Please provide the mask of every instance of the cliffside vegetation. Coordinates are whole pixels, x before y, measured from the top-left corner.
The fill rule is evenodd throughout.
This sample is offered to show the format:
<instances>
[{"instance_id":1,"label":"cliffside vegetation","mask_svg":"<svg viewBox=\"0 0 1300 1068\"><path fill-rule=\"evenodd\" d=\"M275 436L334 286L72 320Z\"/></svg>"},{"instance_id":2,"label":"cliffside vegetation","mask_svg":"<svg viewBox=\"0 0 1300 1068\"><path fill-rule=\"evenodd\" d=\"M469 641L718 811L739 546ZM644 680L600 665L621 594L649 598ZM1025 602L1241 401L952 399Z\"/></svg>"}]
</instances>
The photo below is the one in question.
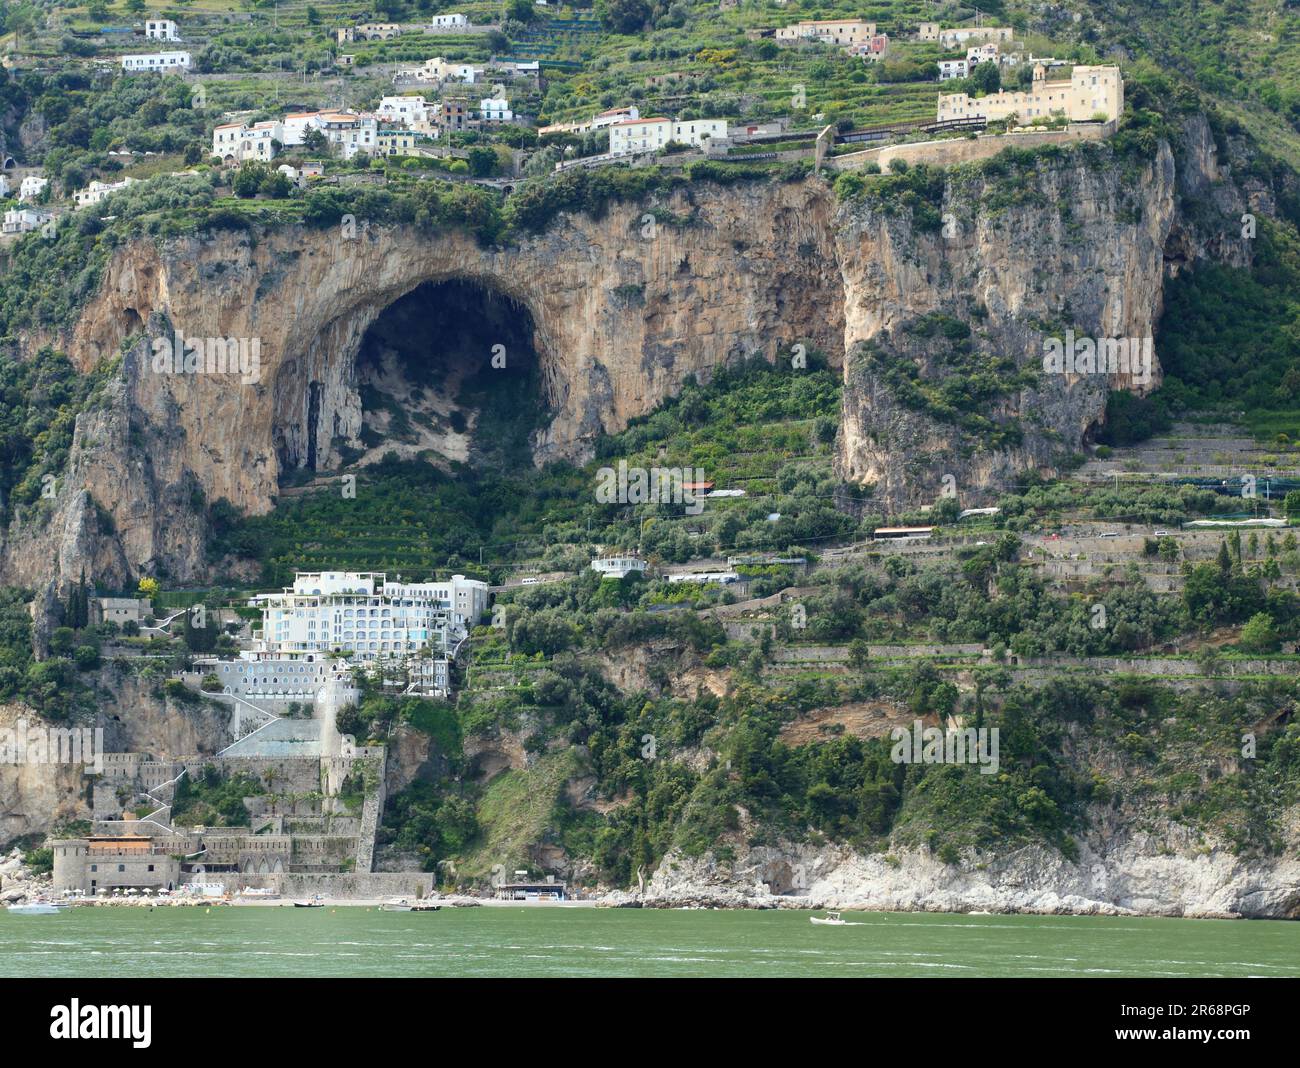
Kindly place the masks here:
<instances>
[{"instance_id":1,"label":"cliffside vegetation","mask_svg":"<svg viewBox=\"0 0 1300 1068\"><path fill-rule=\"evenodd\" d=\"M242 518L223 501L213 504L211 557L254 556L263 562L265 582L278 586L297 568L364 567L418 574L455 569L477 570L480 559L491 568L540 553L546 565L574 569L575 548L597 542L631 548L639 542L645 550L680 562L702 552L788 547L853 530L857 523L834 508L830 460L838 410L839 386L822 359L812 352L807 370L774 369L762 361L717 374L707 387L687 382L680 396L619 434L601 440L598 458L581 470L559 463L537 472L526 459L485 467L453 466L449 474L430 463L390 459L359 470L356 499L345 498L333 489L286 500L268 516ZM700 468L716 485L746 488L746 495L707 515L687 516L681 503L612 507L596 500L597 472L617 457L636 467ZM497 440L510 436L504 422L489 433ZM515 418L532 419L527 406L515 410Z\"/></svg>"},{"instance_id":2,"label":"cliffside vegetation","mask_svg":"<svg viewBox=\"0 0 1300 1068\"><path fill-rule=\"evenodd\" d=\"M1175 414L1203 411L1240 416L1261 437L1285 442L1300 440L1300 287L1300 213L1294 219L1260 220L1252 271L1212 265L1174 278L1167 290L1159 353L1167 380L1152 402Z\"/></svg>"},{"instance_id":3,"label":"cliffside vegetation","mask_svg":"<svg viewBox=\"0 0 1300 1068\"><path fill-rule=\"evenodd\" d=\"M1228 486L1113 475L1047 482L1030 470L998 500L998 515L963 518L955 497L906 515L884 515L869 486L845 488L831 467L845 383L816 350L807 364L749 362L718 373L598 443L591 464L532 467L525 442L544 421L535 374L508 396L471 381L480 438L467 463L394 451L419 439L400 400L367 383L362 408L388 417L390 455L374 427L340 448L342 467L293 472L274 512L245 517L226 500L210 502L209 566L237 605L255 570L259 587L286 585L296 569L381 570L415 579L455 572L513 584L498 598L499 616L474 630L452 702L397 696L370 685L337 725L358 739L424 743L419 775L391 799L377 842L392 858L473 883L517 864L570 870L578 882L629 885L674 850L739 865L750 846L800 843L931 850L944 863L1036 842L1074 859L1082 836L1115 825L1163 836L1172 824L1207 851L1220 841L1247 857L1294 850L1294 806L1300 802L1299 558L1294 531L1233 532L1213 544L1146 529L1124 564L1091 537L1094 520L1165 526L1246 508ZM615 202L661 198L692 185L803 179L807 163L713 161L553 172L555 162L599 150L599 137L554 135L509 195L463 179L498 174L534 131L445 135L465 159L331 162L321 186L300 192L263 165L241 167L228 186L206 159L217 114L279 115L281 79L213 79L206 103L178 79L38 71L0 75L0 109L8 147L42 166L63 192L129 172L143 182L12 245L0 288L0 519L41 518L43 481L65 469L75 417L97 403L116 368L111 357L87 377L55 350L19 354L18 337L68 330L122 242L281 226L396 225L467 232L486 245L529 240L569 211L601 216ZM1234 416L1283 446L1300 439L1297 310L1300 206L1289 135L1272 155L1269 131L1300 128L1292 59L1261 67L1261 57L1293 54L1300 14L1212 0L1169 0L1153 14L1121 0L1114 26L1072 6L991 0L982 13L1012 22L1034 52L1094 62L1116 41L1132 47L1125 122L1107 144L1008 152L978 165L842 175L835 188L932 237L942 229L945 195L968 185L990 218L1029 202L1072 222L1073 203L1047 204L1037 179L1052 168L1112 168L1121 191L1107 211L1139 223L1126 191L1192 112L1206 112L1216 148L1262 207L1250 271L1191 262L1168 282L1159 341L1166 385L1149 400L1115 393L1102 440L1110 451L1194 415ZM765 7L610 0L558 30L518 4L495 36L362 42L360 58L389 64L434 54L480 59L564 37L542 87L518 89L515 102L543 122L636 102L645 114L791 120L797 128L931 118L938 46L902 38L932 7L923 0L888 0L877 11L898 49L876 65L815 43L790 48L743 34L772 15ZM849 374L874 373L904 410L956 429L967 452L1017 445L1024 428L1000 408L1038 380L983 335L984 308L975 304L919 317L852 353ZM21 701L52 721L91 720L102 640L80 587L37 657L27 590L0 589L0 701ZM388 68L308 88L305 72L329 69L338 51L307 8L286 11L284 28L218 27L196 58L201 72L303 70L301 93L373 102L391 86ZM1001 731L998 769L898 763L888 732L917 720ZM697 512L680 502L604 503L594 493L603 467L695 469L730 495ZM173 815L180 822L245 826L255 782L205 771L178 784ZM596 552L637 550L658 568L729 567L735 587L654 575L604 581L588 565ZM126 647L168 656L134 669L153 680L220 640L185 625L180 638ZM865 543L887 520L937 527L933 542L899 547ZM1211 238L1224 221L1190 198L1178 204L1190 243ZM192 712L202 699L175 677L158 690ZM792 18L857 13L834 3L785 9ZM390 0L382 14L414 17L419 5ZM91 58L100 47L69 36L73 53ZM336 491L340 474L357 475L355 497ZM631 281L614 292L627 303L641 295ZM1081 545L1053 552L1062 531Z\"/></svg>"},{"instance_id":4,"label":"cliffside vegetation","mask_svg":"<svg viewBox=\"0 0 1300 1068\"><path fill-rule=\"evenodd\" d=\"M1300 796L1300 738L1289 724L1300 692L1294 679L1248 679L1229 693L1206 695L1215 674L1300 638L1300 605L1289 581L1300 566L1294 535L1224 539L1217 561L1181 561L1182 593L1158 596L1135 567L1112 569L1073 593L1049 579L1015 533L1084 508L1203 514L1224 499L1208 490L1128 487L1101 492L1058 484L1009 497L982 545L955 546L936 559L887 554L801 577L791 566L739 567L751 576L750 597L793 586L799 591L739 638L699 611L733 598L691 583L603 579L585 568L591 541L628 544L637 516L596 527L552 515L542 528L583 552L520 540L512 549L578 575L501 594L501 625L478 628L455 708L428 712L441 734L437 773L393 798L380 843L455 882L485 881L495 866L534 863L560 849L581 879L627 885L671 851L737 861L748 846L792 841L839 842L864 850L917 847L955 864L967 849L1002 850L1026 841L1049 844L1069 857L1101 817L1145 825L1170 817L1249 855L1272 855L1284 846L1283 811ZM785 432L835 398L831 379L752 366L684 395L601 445L597 464L685 456L739 459L735 435L750 432L777 449ZM953 716L1001 730L1000 767L992 776L953 766L904 766L891 759L888 725ZM401 699L370 696L347 726L375 736L410 717ZM1091 657L1139 656L1131 676L1098 681ZM1195 689L1177 690L1161 673L1181 659L1199 676ZM830 663L789 664L785 655L827 647L838 651ZM1179 544L1152 538L1152 558L1180 567ZM701 518L675 520L710 531L711 506ZM959 650L971 645L992 650L992 662ZM809 552L804 542L767 543L785 551ZM672 559L662 542L646 552ZM1224 627L1241 637L1221 645Z\"/></svg>"}]
</instances>

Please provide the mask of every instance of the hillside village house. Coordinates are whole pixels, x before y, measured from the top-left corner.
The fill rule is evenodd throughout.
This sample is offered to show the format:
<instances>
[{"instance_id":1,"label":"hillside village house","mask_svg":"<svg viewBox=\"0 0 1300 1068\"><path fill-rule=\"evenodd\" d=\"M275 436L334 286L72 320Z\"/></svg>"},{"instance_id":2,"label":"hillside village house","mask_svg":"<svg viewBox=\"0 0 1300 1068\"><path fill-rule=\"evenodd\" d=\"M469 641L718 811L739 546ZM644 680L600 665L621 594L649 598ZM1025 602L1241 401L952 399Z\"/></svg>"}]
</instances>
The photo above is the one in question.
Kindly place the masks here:
<instances>
[{"instance_id":1,"label":"hillside village house","mask_svg":"<svg viewBox=\"0 0 1300 1068\"><path fill-rule=\"evenodd\" d=\"M923 22L919 24L917 34L919 40L924 41L939 41L940 27L938 22Z\"/></svg>"},{"instance_id":2,"label":"hillside village house","mask_svg":"<svg viewBox=\"0 0 1300 1068\"><path fill-rule=\"evenodd\" d=\"M539 128L538 133L540 137L549 134L582 134L614 125L640 119L639 109L635 106L610 109L596 115L590 120L566 123L557 123Z\"/></svg>"},{"instance_id":3,"label":"hillside village house","mask_svg":"<svg viewBox=\"0 0 1300 1068\"><path fill-rule=\"evenodd\" d=\"M98 623L105 622L121 625L130 622L138 624L153 615L152 603L148 598L114 597L96 597L91 602L92 622Z\"/></svg>"},{"instance_id":4,"label":"hillside village house","mask_svg":"<svg viewBox=\"0 0 1300 1068\"><path fill-rule=\"evenodd\" d=\"M710 139L727 137L727 124L726 120L708 119L677 122L664 118L651 118L625 121L610 126L610 154L617 155L658 151L671 141L695 147L703 147Z\"/></svg>"},{"instance_id":5,"label":"hillside village house","mask_svg":"<svg viewBox=\"0 0 1300 1068\"><path fill-rule=\"evenodd\" d=\"M507 100L503 98L482 98L479 104L479 118L486 123L505 123L513 120L513 113Z\"/></svg>"},{"instance_id":6,"label":"hillside village house","mask_svg":"<svg viewBox=\"0 0 1300 1068\"><path fill-rule=\"evenodd\" d=\"M177 23L171 20L161 19L148 19L145 23L145 38L167 41L180 41L181 37Z\"/></svg>"},{"instance_id":7,"label":"hillside village house","mask_svg":"<svg viewBox=\"0 0 1300 1068\"><path fill-rule=\"evenodd\" d=\"M644 574L647 566L645 561L639 557L623 555L610 555L594 558L590 564L590 568L598 573L604 578L621 579L631 573Z\"/></svg>"},{"instance_id":8,"label":"hillside village house","mask_svg":"<svg viewBox=\"0 0 1300 1068\"><path fill-rule=\"evenodd\" d=\"M50 181L44 177L36 175L26 175L19 184L19 201L28 201L36 199L44 190Z\"/></svg>"},{"instance_id":9,"label":"hillside village house","mask_svg":"<svg viewBox=\"0 0 1300 1068\"><path fill-rule=\"evenodd\" d=\"M0 230L5 234L16 234L28 232L37 229L54 218L53 213L41 209L31 208L14 208L6 211Z\"/></svg>"},{"instance_id":10,"label":"hillside village house","mask_svg":"<svg viewBox=\"0 0 1300 1068\"><path fill-rule=\"evenodd\" d=\"M439 103L435 116L435 121L439 128L451 131L463 130L469 125L470 115L470 109L469 100L465 98L446 98Z\"/></svg>"},{"instance_id":11,"label":"hillside village house","mask_svg":"<svg viewBox=\"0 0 1300 1068\"><path fill-rule=\"evenodd\" d=\"M843 47L865 43L877 34L876 23L853 20L804 20L777 30L775 36L778 41L816 40Z\"/></svg>"},{"instance_id":12,"label":"hillside village house","mask_svg":"<svg viewBox=\"0 0 1300 1068\"><path fill-rule=\"evenodd\" d=\"M966 51L966 58L968 65L972 70L980 62L991 62L1000 63L1003 58L1000 53L1000 46L995 41L968 47Z\"/></svg>"},{"instance_id":13,"label":"hillside village house","mask_svg":"<svg viewBox=\"0 0 1300 1068\"><path fill-rule=\"evenodd\" d=\"M425 61L421 68L399 69L394 76L394 82L405 80L434 84L440 84L447 81L458 81L472 85L483 72L483 68L468 64L449 62L442 57L435 57Z\"/></svg>"},{"instance_id":14,"label":"hillside village house","mask_svg":"<svg viewBox=\"0 0 1300 1068\"><path fill-rule=\"evenodd\" d=\"M889 45L889 39L888 34L875 34L866 41L849 46L848 50L851 55L858 56L872 62L882 59L888 51Z\"/></svg>"},{"instance_id":15,"label":"hillside village house","mask_svg":"<svg viewBox=\"0 0 1300 1068\"><path fill-rule=\"evenodd\" d=\"M322 132L330 144L339 148L339 155L346 160L351 159L359 152L373 152L377 143L378 123L376 117L371 114L351 112L325 112L317 116Z\"/></svg>"},{"instance_id":16,"label":"hillside village house","mask_svg":"<svg viewBox=\"0 0 1300 1068\"><path fill-rule=\"evenodd\" d=\"M457 29L468 28L471 24L468 16L458 13L450 13L434 16L429 26L432 31L448 31Z\"/></svg>"},{"instance_id":17,"label":"hillside village house","mask_svg":"<svg viewBox=\"0 0 1300 1068\"><path fill-rule=\"evenodd\" d=\"M212 155L226 163L243 162L247 160L269 161L277 154L279 146L286 144L284 126L280 121L268 120L249 125L242 123L222 124L214 127Z\"/></svg>"},{"instance_id":18,"label":"hillside village house","mask_svg":"<svg viewBox=\"0 0 1300 1068\"><path fill-rule=\"evenodd\" d=\"M169 72L176 73L189 70L191 66L191 57L188 51L132 54L120 57L123 71L127 73L152 72Z\"/></svg>"},{"instance_id":19,"label":"hillside village house","mask_svg":"<svg viewBox=\"0 0 1300 1068\"><path fill-rule=\"evenodd\" d=\"M943 81L964 78L969 74L970 64L967 59L940 59L938 63L939 81Z\"/></svg>"},{"instance_id":20,"label":"hillside village house","mask_svg":"<svg viewBox=\"0 0 1300 1068\"><path fill-rule=\"evenodd\" d=\"M404 127L393 127L381 126L376 130L373 154L379 156L386 156L407 155L414 149L416 138L415 133Z\"/></svg>"},{"instance_id":21,"label":"hillside village house","mask_svg":"<svg viewBox=\"0 0 1300 1068\"><path fill-rule=\"evenodd\" d=\"M338 111L289 113L281 120L270 120L249 125L245 123L225 123L214 128L212 154L227 164L251 159L270 161L282 147L304 146L309 131L317 130L343 159L350 159L361 151L382 155L404 154L415 146L417 134L436 137L439 131L429 124L429 104L422 96L384 97L377 113Z\"/></svg>"},{"instance_id":22,"label":"hillside village house","mask_svg":"<svg viewBox=\"0 0 1300 1068\"><path fill-rule=\"evenodd\" d=\"M356 41L375 40L387 40L400 35L402 31L400 24L367 23L336 29L336 43L347 43Z\"/></svg>"},{"instance_id":23,"label":"hillside village house","mask_svg":"<svg viewBox=\"0 0 1300 1068\"><path fill-rule=\"evenodd\" d=\"M298 165L281 164L277 169L299 188L305 188L310 178L323 176L324 172L324 164L320 161L305 161Z\"/></svg>"},{"instance_id":24,"label":"hillside village house","mask_svg":"<svg viewBox=\"0 0 1300 1068\"><path fill-rule=\"evenodd\" d=\"M973 99L964 93L942 95L938 97L937 116L939 121L964 118L1004 119L1014 115L1021 124L1032 124L1060 114L1071 121L1087 121L1100 117L1110 120L1118 119L1123 109L1123 81L1118 66L1074 66L1068 80L1047 81L1045 67L1039 63L1034 69L1031 89L1023 92L1000 92Z\"/></svg>"},{"instance_id":25,"label":"hillside village house","mask_svg":"<svg viewBox=\"0 0 1300 1068\"><path fill-rule=\"evenodd\" d=\"M953 49L969 41L982 42L986 41L1009 42L1013 40L1014 32L1011 27L965 27L939 31L938 38L940 44L945 48Z\"/></svg>"},{"instance_id":26,"label":"hillside village house","mask_svg":"<svg viewBox=\"0 0 1300 1068\"><path fill-rule=\"evenodd\" d=\"M110 195L135 183L136 179L129 177L125 177L116 183L105 183L94 179L87 188L74 192L74 203L78 209L98 204Z\"/></svg>"},{"instance_id":27,"label":"hillside village house","mask_svg":"<svg viewBox=\"0 0 1300 1068\"><path fill-rule=\"evenodd\" d=\"M319 112L298 112L286 114L282 121L283 135L281 139L283 145L287 147L295 147L305 144L305 138L308 131L313 129L320 130Z\"/></svg>"},{"instance_id":28,"label":"hillside village house","mask_svg":"<svg viewBox=\"0 0 1300 1068\"><path fill-rule=\"evenodd\" d=\"M388 96L382 98L376 113L378 118L386 123L404 125L411 129L426 133L437 133L431 125L429 114L430 105L424 96L414 95L410 96Z\"/></svg>"},{"instance_id":29,"label":"hillside village house","mask_svg":"<svg viewBox=\"0 0 1300 1068\"><path fill-rule=\"evenodd\" d=\"M437 641L445 645L447 636L462 636L480 621L488 607L489 595L487 583L455 574L448 582L412 583L389 582L384 573L297 572L293 586L276 593L256 595L248 604L263 611L263 628L254 634L253 655L259 658L317 658L333 652L346 653L356 660L371 661L407 656Z\"/></svg>"}]
</instances>

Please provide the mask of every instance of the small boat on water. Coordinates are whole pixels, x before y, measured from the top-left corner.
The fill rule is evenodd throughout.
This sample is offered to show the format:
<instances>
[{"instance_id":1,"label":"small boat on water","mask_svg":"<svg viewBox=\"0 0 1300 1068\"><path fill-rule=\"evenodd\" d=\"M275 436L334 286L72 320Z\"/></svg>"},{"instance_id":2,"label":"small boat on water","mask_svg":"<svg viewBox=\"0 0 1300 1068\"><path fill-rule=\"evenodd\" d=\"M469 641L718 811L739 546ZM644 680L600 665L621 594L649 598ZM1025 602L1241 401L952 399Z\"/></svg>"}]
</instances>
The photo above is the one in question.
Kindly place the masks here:
<instances>
[{"instance_id":1,"label":"small boat on water","mask_svg":"<svg viewBox=\"0 0 1300 1068\"><path fill-rule=\"evenodd\" d=\"M994 914L987 910L971 910L966 914L973 916L990 916Z\"/></svg>"},{"instance_id":2,"label":"small boat on water","mask_svg":"<svg viewBox=\"0 0 1300 1068\"><path fill-rule=\"evenodd\" d=\"M38 901L19 904L11 904L7 906L7 911L16 915L46 915L57 914L71 908L70 904L66 902Z\"/></svg>"},{"instance_id":3,"label":"small boat on water","mask_svg":"<svg viewBox=\"0 0 1300 1068\"><path fill-rule=\"evenodd\" d=\"M829 911L827 917L810 916L810 923L817 925L848 925L841 917L840 911Z\"/></svg>"},{"instance_id":4,"label":"small boat on water","mask_svg":"<svg viewBox=\"0 0 1300 1068\"><path fill-rule=\"evenodd\" d=\"M298 908L324 908L324 900L321 895L317 895L310 899L305 901L293 901L293 907Z\"/></svg>"},{"instance_id":5,"label":"small boat on water","mask_svg":"<svg viewBox=\"0 0 1300 1068\"><path fill-rule=\"evenodd\" d=\"M413 910L412 902L408 899L404 898L393 898L384 902L380 907L380 911L401 912L408 912Z\"/></svg>"},{"instance_id":6,"label":"small boat on water","mask_svg":"<svg viewBox=\"0 0 1300 1068\"><path fill-rule=\"evenodd\" d=\"M434 912L439 911L443 906L439 903L427 900L421 900L416 902L411 906L410 911L415 912Z\"/></svg>"}]
</instances>

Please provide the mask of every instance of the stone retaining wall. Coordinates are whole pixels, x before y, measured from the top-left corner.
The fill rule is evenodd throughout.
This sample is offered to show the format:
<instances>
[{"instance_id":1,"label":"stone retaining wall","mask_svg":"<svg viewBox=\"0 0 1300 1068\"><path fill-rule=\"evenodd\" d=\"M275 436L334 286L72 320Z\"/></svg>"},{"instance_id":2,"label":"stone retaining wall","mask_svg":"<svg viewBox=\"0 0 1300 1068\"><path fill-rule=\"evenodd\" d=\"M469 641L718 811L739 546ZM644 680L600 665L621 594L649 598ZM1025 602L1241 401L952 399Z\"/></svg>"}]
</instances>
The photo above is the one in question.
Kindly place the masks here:
<instances>
[{"instance_id":1,"label":"stone retaining wall","mask_svg":"<svg viewBox=\"0 0 1300 1068\"><path fill-rule=\"evenodd\" d=\"M424 897L433 891L434 877L432 873L388 872L382 873L292 873L259 875L240 873L205 873L186 880L207 883L219 883L232 893L244 887L275 889L285 898L307 897L318 893L327 897L373 899L393 897Z\"/></svg>"},{"instance_id":2,"label":"stone retaining wall","mask_svg":"<svg viewBox=\"0 0 1300 1068\"><path fill-rule=\"evenodd\" d=\"M1061 130L1014 134L982 134L975 138L964 137L880 147L830 158L826 161L830 168L839 171L855 170L876 162L884 172L893 160L900 159L911 165L922 163L941 166L965 163L990 158L1008 148L1026 149L1051 144L1064 144L1102 140L1115 132L1114 123L1072 124Z\"/></svg>"}]
</instances>

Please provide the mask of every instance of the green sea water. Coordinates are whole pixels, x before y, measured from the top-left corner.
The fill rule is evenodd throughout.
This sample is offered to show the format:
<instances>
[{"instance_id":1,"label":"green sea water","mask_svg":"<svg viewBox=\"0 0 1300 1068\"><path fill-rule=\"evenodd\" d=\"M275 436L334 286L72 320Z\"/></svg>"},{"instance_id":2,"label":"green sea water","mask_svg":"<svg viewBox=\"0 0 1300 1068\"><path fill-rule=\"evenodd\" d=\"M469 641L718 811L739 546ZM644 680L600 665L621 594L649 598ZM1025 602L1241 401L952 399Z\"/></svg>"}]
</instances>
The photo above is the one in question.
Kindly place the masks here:
<instances>
[{"instance_id":1,"label":"green sea water","mask_svg":"<svg viewBox=\"0 0 1300 1068\"><path fill-rule=\"evenodd\" d=\"M971 977L1231 977L1300 975L1300 922L877 913L845 914L856 926L829 927L810 925L808 913L793 911L689 911L540 908L536 907L447 909L434 913L387 913L365 908L215 907L140 909L79 908L54 916L12 916L0 910L0 976L80 977L545 976L872 977L949 975Z\"/></svg>"}]
</instances>

